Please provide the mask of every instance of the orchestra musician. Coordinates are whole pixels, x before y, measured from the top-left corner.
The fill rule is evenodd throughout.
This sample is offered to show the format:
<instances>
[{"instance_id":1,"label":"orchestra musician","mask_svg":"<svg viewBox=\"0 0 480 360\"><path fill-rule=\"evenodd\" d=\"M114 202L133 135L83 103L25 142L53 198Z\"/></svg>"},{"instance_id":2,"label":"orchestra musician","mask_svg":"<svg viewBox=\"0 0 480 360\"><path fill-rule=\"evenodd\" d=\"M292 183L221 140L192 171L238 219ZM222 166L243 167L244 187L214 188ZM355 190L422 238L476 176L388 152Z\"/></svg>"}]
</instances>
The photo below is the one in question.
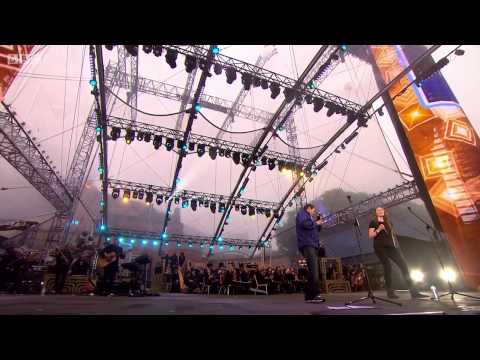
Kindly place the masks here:
<instances>
[{"instance_id":1,"label":"orchestra musician","mask_svg":"<svg viewBox=\"0 0 480 360\"><path fill-rule=\"evenodd\" d=\"M387 293L388 298L397 299L398 297L392 287L392 271L390 261L391 260L397 264L409 288L410 292L412 298L426 298L427 296L420 293L418 291L414 286L409 274L409 269L400 250L393 228L385 209L378 207L375 211L374 219L369 223L368 237L373 239L375 252L382 264L384 270Z\"/></svg>"}]
</instances>

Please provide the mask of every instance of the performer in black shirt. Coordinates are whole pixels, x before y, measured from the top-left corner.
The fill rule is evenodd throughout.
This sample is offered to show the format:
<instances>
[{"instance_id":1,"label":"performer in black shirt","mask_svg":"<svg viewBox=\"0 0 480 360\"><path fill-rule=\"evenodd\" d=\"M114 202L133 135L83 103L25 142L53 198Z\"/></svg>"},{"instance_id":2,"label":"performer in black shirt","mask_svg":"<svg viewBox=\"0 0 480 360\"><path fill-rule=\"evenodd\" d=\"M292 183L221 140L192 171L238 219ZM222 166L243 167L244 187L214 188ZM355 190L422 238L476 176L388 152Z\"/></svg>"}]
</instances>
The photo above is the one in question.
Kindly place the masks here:
<instances>
[{"instance_id":1,"label":"performer in black shirt","mask_svg":"<svg viewBox=\"0 0 480 360\"><path fill-rule=\"evenodd\" d=\"M112 243L108 245L101 251L100 255L104 256L107 254L115 253L115 260L106 266L104 268L103 287L103 291L104 295L108 295L113 296L113 284L115 280L116 275L119 270L119 258L124 259L125 255L122 248L118 245L118 241L116 238L112 238Z\"/></svg>"},{"instance_id":2,"label":"performer in black shirt","mask_svg":"<svg viewBox=\"0 0 480 360\"><path fill-rule=\"evenodd\" d=\"M414 286L409 274L409 269L398 246L397 240L387 214L383 208L380 207L375 210L375 218L370 222L368 234L374 241L374 248L375 252L383 266L387 292L388 297L393 299L398 298L395 293L392 287L392 277L390 260L396 263L400 270L410 290L412 298L424 298L429 296L422 295Z\"/></svg>"}]
</instances>

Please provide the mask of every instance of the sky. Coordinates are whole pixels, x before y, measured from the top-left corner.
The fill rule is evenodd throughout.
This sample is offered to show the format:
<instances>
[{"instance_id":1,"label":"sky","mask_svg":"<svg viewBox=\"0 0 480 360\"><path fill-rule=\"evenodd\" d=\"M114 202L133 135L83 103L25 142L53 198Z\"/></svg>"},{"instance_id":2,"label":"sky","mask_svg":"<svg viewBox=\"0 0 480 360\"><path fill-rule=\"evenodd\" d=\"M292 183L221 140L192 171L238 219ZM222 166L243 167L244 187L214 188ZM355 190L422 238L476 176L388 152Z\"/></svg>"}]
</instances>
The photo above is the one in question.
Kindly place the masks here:
<instances>
[{"instance_id":1,"label":"sky","mask_svg":"<svg viewBox=\"0 0 480 360\"><path fill-rule=\"evenodd\" d=\"M61 175L65 178L93 100L88 82L90 78L88 47L77 45L43 47L25 66L8 91L5 101L17 112L19 120L24 122ZM402 183L404 179L395 170L397 166L404 172L410 172L387 113L383 116L374 118L346 150L334 155L324 169L306 189L308 200L318 197L323 191L338 187L351 191L375 193ZM108 151L110 178L171 187L177 156L174 152L167 152L163 146L156 152L151 144L135 141L129 145L121 139L109 143ZM180 175L182 188L190 190L229 195L242 169L229 159L219 157L213 162L207 154L200 159L195 155L186 156ZM477 95L480 91L480 46L463 46L465 56L451 58L451 62L442 72L475 128L480 132L480 112ZM22 176L1 157L0 166L2 172L0 187L27 186L25 189L0 191L0 204L11 204L0 208L0 219L45 219L55 211ZM378 91L370 66L351 56L347 56L318 87L362 105ZM315 114L312 105L305 105L294 114L300 148L320 146L344 123L345 117L337 114L327 118L325 109ZM263 66L267 69L295 79L301 74L321 45L276 45L276 54ZM291 176L263 167L252 174L244 198L278 202L291 184ZM139 50L139 76L181 87L185 86L187 75L184 69L183 56L179 55L176 68L172 69L165 63L164 52L160 58ZM267 222L265 216L248 217L235 213L223 236L252 239L257 239ZM213 235L221 216L203 208L196 212L182 208L181 219L200 235ZM223 74L209 77L203 93L234 101L242 87L239 73L234 84L228 85ZM159 114L178 112L180 106L179 102L139 92L137 107L143 111ZM219 45L221 53L253 64L261 54L272 50L272 45ZM270 99L270 91L259 88L250 89L243 104L274 113L284 99L282 93L275 99ZM154 117L138 113L137 121L174 128L178 116ZM199 116L193 124L193 133L215 137L218 131ZM237 117L229 131L247 131L261 128L263 124ZM202 108L205 116L219 127L224 122L225 114ZM223 139L248 144L253 140L253 134L225 134ZM110 115L129 118L131 110L116 100ZM97 167L98 159L93 164L88 186L99 187ZM277 139L269 143L270 150L288 153L288 148ZM104 48L104 63L117 62L117 50L109 51ZM437 59L449 52L454 46L445 44L433 56ZM314 155L318 148L300 151L301 156L308 158ZM128 212L128 206L112 199L109 206L122 207ZM119 90L118 97L126 99L126 90ZM197 71L194 89L201 76ZM381 101L374 104L374 109L381 105ZM184 116L183 130L188 117Z\"/></svg>"}]
</instances>

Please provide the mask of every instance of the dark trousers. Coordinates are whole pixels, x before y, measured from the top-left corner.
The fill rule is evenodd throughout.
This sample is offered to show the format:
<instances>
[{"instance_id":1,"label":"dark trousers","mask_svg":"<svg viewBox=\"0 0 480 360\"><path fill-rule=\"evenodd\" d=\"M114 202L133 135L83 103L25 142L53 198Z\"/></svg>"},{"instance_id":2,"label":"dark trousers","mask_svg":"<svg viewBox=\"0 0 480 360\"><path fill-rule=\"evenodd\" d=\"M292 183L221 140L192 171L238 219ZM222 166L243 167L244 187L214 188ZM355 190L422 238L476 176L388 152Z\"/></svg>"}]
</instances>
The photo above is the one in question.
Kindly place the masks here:
<instances>
[{"instance_id":1,"label":"dark trousers","mask_svg":"<svg viewBox=\"0 0 480 360\"><path fill-rule=\"evenodd\" d=\"M68 266L62 266L60 267L56 267L55 270L55 280L54 289L57 295L62 293L68 272Z\"/></svg>"},{"instance_id":2,"label":"dark trousers","mask_svg":"<svg viewBox=\"0 0 480 360\"><path fill-rule=\"evenodd\" d=\"M306 260L308 269L307 284L305 291L305 299L309 300L320 294L320 277L319 270L318 249L308 246L301 249L302 254Z\"/></svg>"},{"instance_id":3,"label":"dark trousers","mask_svg":"<svg viewBox=\"0 0 480 360\"><path fill-rule=\"evenodd\" d=\"M109 294L113 292L113 286L115 279L116 274L118 271L118 267L106 266L104 269L103 288L103 292L107 294Z\"/></svg>"},{"instance_id":4,"label":"dark trousers","mask_svg":"<svg viewBox=\"0 0 480 360\"><path fill-rule=\"evenodd\" d=\"M399 249L392 247L375 247L375 252L383 266L384 270L384 274L386 286L387 289L392 289L392 270L390 260L392 260L399 268L410 290L412 287L412 283L409 272L408 267L402 254Z\"/></svg>"}]
</instances>

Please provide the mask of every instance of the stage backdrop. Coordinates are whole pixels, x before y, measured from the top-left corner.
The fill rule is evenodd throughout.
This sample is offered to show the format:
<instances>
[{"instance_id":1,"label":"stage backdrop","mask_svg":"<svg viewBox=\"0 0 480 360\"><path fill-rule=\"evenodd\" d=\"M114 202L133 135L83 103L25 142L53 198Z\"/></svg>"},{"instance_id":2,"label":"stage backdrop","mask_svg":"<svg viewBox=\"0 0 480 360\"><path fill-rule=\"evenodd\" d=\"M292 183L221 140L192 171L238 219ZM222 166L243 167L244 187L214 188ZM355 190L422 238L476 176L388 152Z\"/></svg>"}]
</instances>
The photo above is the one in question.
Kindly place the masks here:
<instances>
[{"instance_id":1,"label":"stage backdrop","mask_svg":"<svg viewBox=\"0 0 480 360\"><path fill-rule=\"evenodd\" d=\"M0 101L3 101L9 87L20 69L22 65L26 60L32 49L33 49L34 45L0 45Z\"/></svg>"},{"instance_id":2,"label":"stage backdrop","mask_svg":"<svg viewBox=\"0 0 480 360\"><path fill-rule=\"evenodd\" d=\"M401 96L392 101L402 126L396 129L402 129L415 158L415 162L419 169L443 232L446 236L457 264L463 272L464 281L470 287L479 289L480 285L480 218L479 214L480 194L480 145L479 138L447 83L441 74L437 73L425 81L418 87L414 84ZM383 81L387 83L418 57L423 47L383 45L379 46L369 46ZM395 95L415 78L415 73L411 72L390 89L390 97Z\"/></svg>"}]
</instances>

